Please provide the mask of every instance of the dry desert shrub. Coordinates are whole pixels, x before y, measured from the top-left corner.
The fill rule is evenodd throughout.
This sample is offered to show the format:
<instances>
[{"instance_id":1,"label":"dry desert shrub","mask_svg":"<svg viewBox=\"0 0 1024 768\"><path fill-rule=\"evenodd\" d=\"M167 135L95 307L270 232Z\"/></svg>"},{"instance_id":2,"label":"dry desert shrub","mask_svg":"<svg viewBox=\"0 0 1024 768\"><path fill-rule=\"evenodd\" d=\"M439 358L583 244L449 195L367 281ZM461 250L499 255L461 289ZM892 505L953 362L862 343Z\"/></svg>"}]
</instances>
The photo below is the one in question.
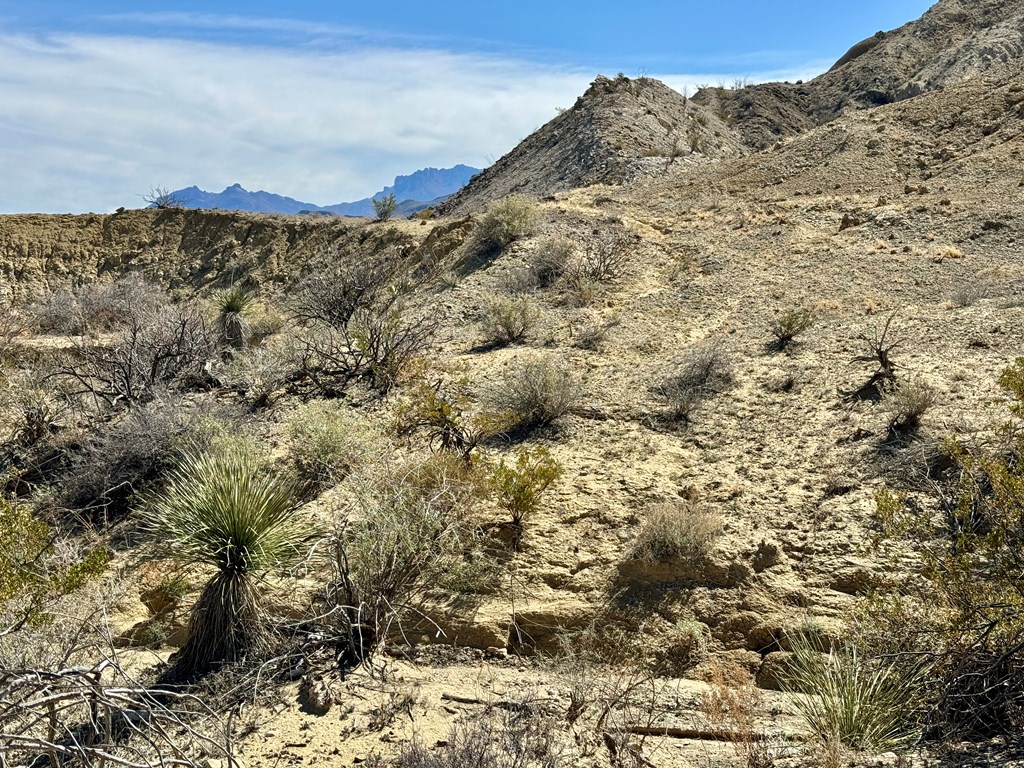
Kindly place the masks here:
<instances>
[{"instance_id":1,"label":"dry desert shrub","mask_svg":"<svg viewBox=\"0 0 1024 768\"><path fill-rule=\"evenodd\" d=\"M884 388L881 402L887 413L888 429L891 434L906 434L917 430L925 413L934 406L938 398L936 389L925 381L919 380L909 380Z\"/></svg>"},{"instance_id":2,"label":"dry desert shrub","mask_svg":"<svg viewBox=\"0 0 1024 768\"><path fill-rule=\"evenodd\" d=\"M482 332L486 343L498 346L502 346L522 341L536 325L540 315L540 310L533 301L525 297L512 298L496 297L489 302L484 309L481 321Z\"/></svg>"},{"instance_id":3,"label":"dry desert shrub","mask_svg":"<svg viewBox=\"0 0 1024 768\"><path fill-rule=\"evenodd\" d=\"M698 559L706 557L712 550L715 542L722 532L722 521L718 515L687 499L653 505L645 512L638 535L630 550L630 558L656 562L677 558Z\"/></svg>"},{"instance_id":4,"label":"dry desert shrub","mask_svg":"<svg viewBox=\"0 0 1024 768\"><path fill-rule=\"evenodd\" d=\"M571 410L582 396L579 382L566 365L557 362L550 356L541 356L519 361L502 382L488 393L487 400L492 412L509 414L516 426L523 430L552 424Z\"/></svg>"},{"instance_id":5,"label":"dry desert shrub","mask_svg":"<svg viewBox=\"0 0 1024 768\"><path fill-rule=\"evenodd\" d=\"M571 266L575 249L573 242L567 238L555 236L547 238L538 243L530 261L529 272L536 287L541 288L548 288L556 284Z\"/></svg>"},{"instance_id":6,"label":"dry desert shrub","mask_svg":"<svg viewBox=\"0 0 1024 768\"><path fill-rule=\"evenodd\" d=\"M446 739L432 750L418 741L406 746L391 764L396 768L510 768L555 768L568 762L564 760L558 745L556 723L536 711L528 699L517 706L507 705L497 721L485 717L454 726Z\"/></svg>"},{"instance_id":7,"label":"dry desert shrub","mask_svg":"<svg viewBox=\"0 0 1024 768\"><path fill-rule=\"evenodd\" d=\"M139 274L129 274L111 282L97 282L85 284L74 290L59 290L29 307L29 316L35 328L41 332L71 335L79 335L117 330L132 323L141 312L169 304L168 298L158 286L147 281Z\"/></svg>"},{"instance_id":8,"label":"dry desert shrub","mask_svg":"<svg viewBox=\"0 0 1024 768\"><path fill-rule=\"evenodd\" d=\"M534 230L536 219L536 204L533 199L522 195L511 195L492 203L478 222L475 238L482 250L500 250L516 240L529 236Z\"/></svg>"},{"instance_id":9,"label":"dry desert shrub","mask_svg":"<svg viewBox=\"0 0 1024 768\"><path fill-rule=\"evenodd\" d=\"M356 413L333 401L313 401L298 408L289 419L287 426L291 457L301 477L316 490L323 490L338 484L353 471L366 464L382 452L383 437L366 426Z\"/></svg>"},{"instance_id":10,"label":"dry desert shrub","mask_svg":"<svg viewBox=\"0 0 1024 768\"><path fill-rule=\"evenodd\" d=\"M471 517L471 509L481 496L484 487L474 469L454 456L438 455L425 460L396 465L382 464L354 479L351 503L341 511L336 531L330 541L334 556L334 579L326 595L331 625L342 663L353 666L369 660L377 648L419 608L429 591L445 584L465 586L467 571L471 577L480 573L476 555L478 526Z\"/></svg>"},{"instance_id":11,"label":"dry desert shrub","mask_svg":"<svg viewBox=\"0 0 1024 768\"><path fill-rule=\"evenodd\" d=\"M716 342L707 342L689 350L657 387L657 391L668 406L668 417L674 421L688 421L697 407L712 396L727 389L732 383L732 365L727 355Z\"/></svg>"},{"instance_id":12,"label":"dry desert shrub","mask_svg":"<svg viewBox=\"0 0 1024 768\"><path fill-rule=\"evenodd\" d=\"M263 408L271 404L276 393L288 383L300 365L292 339L273 339L261 345L238 351L220 365L216 372L217 378L222 385L241 394L256 408Z\"/></svg>"}]
</instances>

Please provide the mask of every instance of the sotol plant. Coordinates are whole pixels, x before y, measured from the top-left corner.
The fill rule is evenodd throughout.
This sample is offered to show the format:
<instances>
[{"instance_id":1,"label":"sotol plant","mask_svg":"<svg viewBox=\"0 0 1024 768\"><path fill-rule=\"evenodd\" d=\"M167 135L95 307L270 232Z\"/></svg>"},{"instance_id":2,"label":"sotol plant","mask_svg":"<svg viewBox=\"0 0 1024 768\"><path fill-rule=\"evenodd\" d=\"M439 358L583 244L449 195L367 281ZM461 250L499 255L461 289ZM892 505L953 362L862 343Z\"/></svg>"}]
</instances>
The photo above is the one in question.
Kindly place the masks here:
<instances>
[{"instance_id":1,"label":"sotol plant","mask_svg":"<svg viewBox=\"0 0 1024 768\"><path fill-rule=\"evenodd\" d=\"M268 644L262 597L254 581L258 574L286 564L297 556L303 535L292 521L301 494L298 484L288 476L272 473L252 446L244 442L226 442L203 454L186 454L169 477L165 490L146 506L144 514L147 526L175 559L191 564L200 563L216 569L191 612L188 640L164 678L167 682L188 681L221 665L264 650Z\"/></svg>"}]
</instances>

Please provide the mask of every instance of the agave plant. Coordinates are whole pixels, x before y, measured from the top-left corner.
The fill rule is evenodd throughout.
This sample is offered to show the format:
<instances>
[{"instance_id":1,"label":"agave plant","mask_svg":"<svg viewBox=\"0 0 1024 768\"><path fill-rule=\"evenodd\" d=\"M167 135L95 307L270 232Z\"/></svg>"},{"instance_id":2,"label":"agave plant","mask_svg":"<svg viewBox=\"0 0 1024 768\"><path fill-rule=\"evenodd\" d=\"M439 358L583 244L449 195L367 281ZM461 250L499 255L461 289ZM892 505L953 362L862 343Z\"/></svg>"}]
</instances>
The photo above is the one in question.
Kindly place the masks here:
<instances>
[{"instance_id":1,"label":"agave plant","mask_svg":"<svg viewBox=\"0 0 1024 768\"><path fill-rule=\"evenodd\" d=\"M213 299L218 312L217 324L220 336L224 343L234 349L240 349L244 347L249 333L249 325L244 315L246 311L253 302L255 297L249 289L241 285L232 285L231 287L218 293Z\"/></svg>"},{"instance_id":2,"label":"agave plant","mask_svg":"<svg viewBox=\"0 0 1024 768\"><path fill-rule=\"evenodd\" d=\"M230 442L207 453L186 453L171 474L163 492L151 500L144 513L148 527L174 558L190 564L206 564L216 569L193 608L190 618L188 640L163 678L167 682L189 681L221 664L264 650L268 642L263 601L255 582L258 574L294 562L304 537L292 521L302 493L298 483L291 477L271 472L253 447L244 442Z\"/></svg>"}]
</instances>

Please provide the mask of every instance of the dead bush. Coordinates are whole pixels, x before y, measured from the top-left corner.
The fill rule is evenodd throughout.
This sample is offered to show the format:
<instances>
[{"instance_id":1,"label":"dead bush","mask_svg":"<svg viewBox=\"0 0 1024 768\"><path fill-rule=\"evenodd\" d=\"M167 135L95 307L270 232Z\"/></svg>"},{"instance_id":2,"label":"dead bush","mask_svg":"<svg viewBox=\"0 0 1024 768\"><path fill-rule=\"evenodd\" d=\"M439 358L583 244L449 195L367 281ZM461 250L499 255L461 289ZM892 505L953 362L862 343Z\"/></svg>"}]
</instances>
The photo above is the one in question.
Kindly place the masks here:
<instances>
[{"instance_id":1,"label":"dead bush","mask_svg":"<svg viewBox=\"0 0 1024 768\"><path fill-rule=\"evenodd\" d=\"M577 379L565 365L558 363L552 357L542 356L515 363L512 371L486 397L492 412L509 414L517 427L525 429L549 425L561 418L573 408L581 397L581 388Z\"/></svg>"},{"instance_id":2,"label":"dead bush","mask_svg":"<svg viewBox=\"0 0 1024 768\"><path fill-rule=\"evenodd\" d=\"M85 284L74 290L61 289L29 307L29 314L34 326L41 332L75 335L114 331L131 324L141 312L147 312L168 304L168 299L158 286L145 280L141 275L130 274L111 282L97 282Z\"/></svg>"},{"instance_id":3,"label":"dead bush","mask_svg":"<svg viewBox=\"0 0 1024 768\"><path fill-rule=\"evenodd\" d=\"M139 497L161 479L165 471L171 467L180 451L188 447L200 447L207 444L216 429L215 424L201 408L184 406L180 398L166 391L160 391L147 403L133 408L120 419L101 427L79 453L72 458L67 469L54 479L56 506L75 511L90 521L107 522L125 517Z\"/></svg>"},{"instance_id":4,"label":"dead bush","mask_svg":"<svg viewBox=\"0 0 1024 768\"><path fill-rule=\"evenodd\" d=\"M630 558L655 562L678 558L685 559L702 559L712 551L715 542L722 532L722 522L719 516L694 502L680 500L654 505L645 512L640 529L629 553Z\"/></svg>"},{"instance_id":5,"label":"dead bush","mask_svg":"<svg viewBox=\"0 0 1024 768\"><path fill-rule=\"evenodd\" d=\"M358 311L376 308L381 311L392 305L400 293L391 287L397 282L402 270L400 254L390 249L381 256L342 261L343 257L330 248L318 261L318 267L296 285L290 304L296 319L306 322L318 322L334 328L343 328Z\"/></svg>"},{"instance_id":6,"label":"dead bush","mask_svg":"<svg viewBox=\"0 0 1024 768\"><path fill-rule=\"evenodd\" d=\"M428 319L410 316L399 303L383 311L361 309L343 326L318 325L300 336L300 377L322 395L329 397L341 395L354 380L363 379L383 394L391 390L413 361L427 349L434 335L436 323Z\"/></svg>"},{"instance_id":7,"label":"dead bush","mask_svg":"<svg viewBox=\"0 0 1024 768\"><path fill-rule=\"evenodd\" d=\"M193 305L170 306L166 305L148 306L133 303L123 319L123 329L111 343L80 342L58 365L56 376L73 383L70 387L74 394L87 395L109 407L147 401L157 388L206 379L204 368L211 358L214 350L214 339L201 312Z\"/></svg>"},{"instance_id":8,"label":"dead bush","mask_svg":"<svg viewBox=\"0 0 1024 768\"><path fill-rule=\"evenodd\" d=\"M514 299L499 297L490 301L485 307L481 320L481 325L484 338L487 343L501 346L522 341L535 326L540 316L540 310L533 301L524 297Z\"/></svg>"},{"instance_id":9,"label":"dead bush","mask_svg":"<svg viewBox=\"0 0 1024 768\"><path fill-rule=\"evenodd\" d=\"M570 275L572 279L582 278L599 283L609 282L624 275L628 266L630 246L634 239L622 232L606 231L598 235L588 243L584 256L572 265Z\"/></svg>"},{"instance_id":10,"label":"dead bush","mask_svg":"<svg viewBox=\"0 0 1024 768\"><path fill-rule=\"evenodd\" d=\"M674 368L673 372L664 378L657 388L657 392L668 406L668 417L673 421L688 421L697 407L706 400L730 387L733 381L731 361L716 342L707 342L689 350Z\"/></svg>"}]
</instances>

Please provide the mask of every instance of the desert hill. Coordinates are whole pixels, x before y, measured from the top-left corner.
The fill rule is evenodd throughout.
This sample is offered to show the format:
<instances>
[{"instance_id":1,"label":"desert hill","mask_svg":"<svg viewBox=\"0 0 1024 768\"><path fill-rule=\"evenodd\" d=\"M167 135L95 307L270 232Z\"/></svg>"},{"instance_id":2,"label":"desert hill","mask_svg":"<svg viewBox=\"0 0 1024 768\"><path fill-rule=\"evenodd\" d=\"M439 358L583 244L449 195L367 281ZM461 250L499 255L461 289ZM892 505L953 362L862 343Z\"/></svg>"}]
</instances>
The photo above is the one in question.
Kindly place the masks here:
<instances>
[{"instance_id":1,"label":"desert hill","mask_svg":"<svg viewBox=\"0 0 1024 768\"><path fill-rule=\"evenodd\" d=\"M832 120L846 110L871 107L905 99L983 74L993 67L1018 59L1024 54L1024 3L1014 0L941 0L920 18L890 32L882 32L852 47L829 71L808 82L799 84L775 83L756 85L736 90L707 89L695 95L693 100L725 112L748 146L759 150L772 145L779 137L797 133Z\"/></svg>"},{"instance_id":2,"label":"desert hill","mask_svg":"<svg viewBox=\"0 0 1024 768\"><path fill-rule=\"evenodd\" d=\"M614 79L599 77L572 107L562 112L471 181L437 210L441 214L456 214L479 209L488 202L513 193L540 196L596 183L619 184L642 175L657 174L672 165L707 161L739 154L744 150L737 138L711 110L697 105L658 81L647 77L631 80L621 76Z\"/></svg>"},{"instance_id":3,"label":"desert hill","mask_svg":"<svg viewBox=\"0 0 1024 768\"><path fill-rule=\"evenodd\" d=\"M449 754L454 725L543 723L564 764L689 766L922 765L934 757L904 742L884 747L816 742L794 708L802 697L778 692L803 638L820 651L871 641L883 658L944 652L915 646L942 613L921 601L920 543L939 553L954 549L939 524L921 541L883 527L879 492L900 493L900 523L949 517L934 491L948 476L947 437L1002 450L1014 399L999 383L1024 338L1024 68L1013 42L1021 3L942 1L921 20L856 49L816 82L703 94L698 105L651 79L599 78L578 101L469 184L432 220L377 222L199 211L128 211L108 216L0 216L0 269L15 316L50 317L66 302L129 271L145 275L186 305L234 284L248 285L258 303L247 311L264 335L248 349L220 350L196 381L171 381L152 402L77 415L70 408L36 434L8 424L19 503L59 524L90 512L62 500L61 485L83 461L166 402L177 415L241 410L229 431L254 435L280 468L296 468L306 442L291 427L309 405L345 417L347 475L331 478L297 513L308 529L354 524L381 465L446 454L451 432L431 438L400 426L427 389L458 394L442 411L475 426L518 373L546 364L578 385L579 393L551 423L476 443L469 451L509 465L544 450L562 469L517 530L494 496L467 503L477 544L461 565L491 564L497 577L456 587L440 573L370 667L342 667L315 606L334 578L326 562L265 581L272 607L301 646L297 667L259 666L259 684L225 674L216 690L242 688L246 719L232 733L248 767L361 762L421 745L432 758ZM303 374L317 345L339 333L299 314L294 301L345 270L383 264L393 269L378 327L428 332L418 358L383 388L347 382L324 395ZM189 569L185 587L161 603L152 596L168 575L152 564L129 507L116 527L87 531L110 542L119 589L98 600L122 661L143 677L157 674L181 645L204 572ZM82 337L26 322L7 348L5 418L22 418L18 389L111 343L117 329ZM960 765L992 748L991 764L1010 764L1000 731L1000 715L982 732L958 732L943 765ZM536 195L532 221L497 242L493 203L510 194ZM47 628L0 636L0 660L58 643ZM894 420L893 391L925 393L927 402L913 428ZM651 531L674 510L687 512L676 549L651 547ZM714 370L693 401L679 402L679 380L697 361ZM889 342L894 390L866 386L879 372L870 345ZM786 315L811 321L784 345L772 332ZM888 624L871 624L872 609L895 605ZM311 689L333 696L324 710L312 705ZM997 688L1024 692L1017 677ZM736 110L745 97L765 109Z\"/></svg>"}]
</instances>

